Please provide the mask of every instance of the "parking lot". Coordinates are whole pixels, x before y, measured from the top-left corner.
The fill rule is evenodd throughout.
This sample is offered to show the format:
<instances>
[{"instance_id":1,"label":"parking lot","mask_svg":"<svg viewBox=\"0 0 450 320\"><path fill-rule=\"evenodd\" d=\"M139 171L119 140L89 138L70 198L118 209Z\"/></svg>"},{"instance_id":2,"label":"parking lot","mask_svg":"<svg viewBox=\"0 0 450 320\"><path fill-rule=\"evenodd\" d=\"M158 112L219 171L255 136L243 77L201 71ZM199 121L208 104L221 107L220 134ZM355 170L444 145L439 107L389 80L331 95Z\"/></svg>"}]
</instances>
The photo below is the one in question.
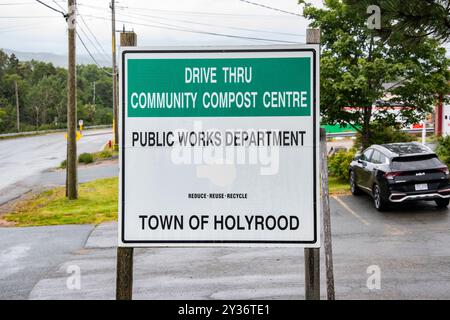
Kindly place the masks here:
<instances>
[{"instance_id":1,"label":"parking lot","mask_svg":"<svg viewBox=\"0 0 450 320\"><path fill-rule=\"evenodd\" d=\"M373 208L372 199L368 196L343 196L333 198L332 207L332 223L337 291L340 298L396 298L400 299L427 298L433 299L440 298L450 299L450 268L448 264L450 233L449 209L438 209L434 206L434 202L414 202L398 205L388 212L378 212ZM381 289L368 290L366 283L368 276L367 268L372 265L379 266L381 273Z\"/></svg>"},{"instance_id":2,"label":"parking lot","mask_svg":"<svg viewBox=\"0 0 450 320\"><path fill-rule=\"evenodd\" d=\"M332 227L336 290L336 299L450 299L450 268L449 264L450 248L450 210L437 209L432 202L418 202L401 205L391 211L381 213L375 210L368 196L342 196L331 198ZM303 250L294 248L157 248L153 249L135 249L134 270L134 298L139 299L304 299L304 273ZM28 295L23 291L20 296L35 299L114 299L117 232L117 223L106 223L82 232L91 232L86 242L78 248L67 248L68 253L63 256L64 261L48 260L44 272L37 273L32 277L20 277L16 270L4 270L8 275L9 286L2 289L4 296L14 296L14 281L20 282L23 289L23 279L30 279ZM69 290L66 285L72 266L80 267L81 290ZM16 263L27 264L27 270L21 270L32 275L34 256L31 249L16 259ZM366 282L371 275L366 271L380 268L380 288L369 289ZM58 237L50 237L39 247L42 252L56 244L63 245ZM0 240L4 237L12 237L14 232L22 232L23 228L0 229ZM14 242L14 246L26 246L36 241L22 235ZM48 234L48 228L56 235L56 228L67 228L63 226L33 228L36 238L39 232ZM322 298L325 298L325 275L323 253L322 249L321 267ZM0 241L0 250L4 252L7 241ZM40 267L44 263L41 258Z\"/></svg>"}]
</instances>

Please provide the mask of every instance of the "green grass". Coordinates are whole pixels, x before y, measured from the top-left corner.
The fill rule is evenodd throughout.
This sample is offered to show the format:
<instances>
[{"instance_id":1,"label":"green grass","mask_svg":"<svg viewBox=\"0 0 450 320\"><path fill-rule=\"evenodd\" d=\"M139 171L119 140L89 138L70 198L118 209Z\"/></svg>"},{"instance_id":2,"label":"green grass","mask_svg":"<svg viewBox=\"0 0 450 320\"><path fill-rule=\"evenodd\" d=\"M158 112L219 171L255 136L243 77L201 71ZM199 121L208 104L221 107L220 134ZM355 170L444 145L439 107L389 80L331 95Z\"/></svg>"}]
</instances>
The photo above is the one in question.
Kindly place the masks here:
<instances>
[{"instance_id":1,"label":"green grass","mask_svg":"<svg viewBox=\"0 0 450 320\"><path fill-rule=\"evenodd\" d=\"M15 226L38 226L51 225L74 224L96 224L117 219L118 201L118 178L114 178L100 179L79 185L79 198L76 200L68 200L65 196L65 187L59 187L45 191L30 198L15 204L11 212L4 215L3 217L6 221L14 223ZM343 182L333 177L329 177L329 190L330 194L342 194L349 193L349 186L348 182Z\"/></svg>"},{"instance_id":2,"label":"green grass","mask_svg":"<svg viewBox=\"0 0 450 320\"><path fill-rule=\"evenodd\" d=\"M78 159L78 163L82 163L87 164L98 161L103 160L110 159L116 156L118 156L118 151L114 150L106 145L104 149L100 151L92 153L84 153L79 155ZM64 160L60 163L59 168L61 169L65 169L67 165L67 164L66 160ZM87 161L85 160L88 159Z\"/></svg>"},{"instance_id":3,"label":"green grass","mask_svg":"<svg viewBox=\"0 0 450 320\"><path fill-rule=\"evenodd\" d=\"M13 223L17 226L36 226L51 225L74 224L97 224L106 221L117 220L118 200L118 178L106 178L84 183L79 185L79 198L76 200L68 200L65 196L65 187L60 187L45 191L15 205L12 212L3 216L3 219Z\"/></svg>"},{"instance_id":4,"label":"green grass","mask_svg":"<svg viewBox=\"0 0 450 320\"><path fill-rule=\"evenodd\" d=\"M350 192L350 189L349 182L345 181L342 181L335 177L329 176L329 193L332 194L345 194Z\"/></svg>"}]
</instances>

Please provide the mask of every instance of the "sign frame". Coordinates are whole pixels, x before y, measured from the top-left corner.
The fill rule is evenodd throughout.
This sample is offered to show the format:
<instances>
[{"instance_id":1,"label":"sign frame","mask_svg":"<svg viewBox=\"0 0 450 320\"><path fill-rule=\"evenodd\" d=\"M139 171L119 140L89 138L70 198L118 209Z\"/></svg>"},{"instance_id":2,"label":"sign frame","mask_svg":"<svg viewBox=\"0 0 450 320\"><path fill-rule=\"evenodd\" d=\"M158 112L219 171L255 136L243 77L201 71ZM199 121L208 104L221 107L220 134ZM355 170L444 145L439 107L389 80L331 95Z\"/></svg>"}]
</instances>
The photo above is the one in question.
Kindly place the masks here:
<instances>
[{"instance_id":1,"label":"sign frame","mask_svg":"<svg viewBox=\"0 0 450 320\"><path fill-rule=\"evenodd\" d=\"M320 174L320 154L319 150L320 142L320 73L319 54L320 46L316 44L295 44L293 45L246 46L221 46L207 47L203 46L185 47L121 47L119 65L120 74L119 79L119 139L120 143L119 158L120 165L119 184L119 202L118 229L119 233L118 242L119 247L286 247L309 248L320 248ZM249 53L294 52L312 52L312 74L311 107L313 123L313 202L314 239L310 240L223 240L134 240L125 238L125 199L124 195L126 174L125 173L125 134L126 114L124 94L127 74L125 68L126 55L151 53L155 54L210 53Z\"/></svg>"}]
</instances>

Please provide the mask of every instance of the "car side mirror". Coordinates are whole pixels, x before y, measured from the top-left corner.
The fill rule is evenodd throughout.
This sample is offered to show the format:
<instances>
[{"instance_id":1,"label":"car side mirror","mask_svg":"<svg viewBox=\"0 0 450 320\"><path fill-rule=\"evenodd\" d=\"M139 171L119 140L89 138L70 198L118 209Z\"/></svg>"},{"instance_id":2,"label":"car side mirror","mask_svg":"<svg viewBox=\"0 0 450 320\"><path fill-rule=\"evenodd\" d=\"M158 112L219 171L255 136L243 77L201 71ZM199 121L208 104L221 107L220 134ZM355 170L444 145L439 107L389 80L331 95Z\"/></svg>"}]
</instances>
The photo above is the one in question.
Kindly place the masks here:
<instances>
[{"instance_id":1,"label":"car side mirror","mask_svg":"<svg viewBox=\"0 0 450 320\"><path fill-rule=\"evenodd\" d=\"M361 162L361 154L356 154L354 158L355 161L360 162Z\"/></svg>"}]
</instances>

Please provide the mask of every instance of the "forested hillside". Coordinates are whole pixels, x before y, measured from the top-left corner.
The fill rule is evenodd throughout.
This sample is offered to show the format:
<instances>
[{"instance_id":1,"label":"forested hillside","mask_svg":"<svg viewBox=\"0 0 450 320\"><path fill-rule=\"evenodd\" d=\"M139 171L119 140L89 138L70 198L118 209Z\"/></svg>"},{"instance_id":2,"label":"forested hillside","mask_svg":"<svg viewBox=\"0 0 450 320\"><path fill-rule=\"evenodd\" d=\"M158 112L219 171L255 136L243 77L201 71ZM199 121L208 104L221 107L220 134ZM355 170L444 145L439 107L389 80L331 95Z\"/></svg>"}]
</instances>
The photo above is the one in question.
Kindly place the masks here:
<instances>
[{"instance_id":1,"label":"forested hillside","mask_svg":"<svg viewBox=\"0 0 450 320\"><path fill-rule=\"evenodd\" d=\"M18 94L20 123L19 130L24 131L62 128L66 127L67 97L67 69L56 67L52 64L39 61L19 61L13 53L9 55L0 49L0 133L17 132L16 85ZM78 119L83 119L85 125L112 124L112 80L110 68L102 68L92 65L77 65L77 97Z\"/></svg>"}]
</instances>

